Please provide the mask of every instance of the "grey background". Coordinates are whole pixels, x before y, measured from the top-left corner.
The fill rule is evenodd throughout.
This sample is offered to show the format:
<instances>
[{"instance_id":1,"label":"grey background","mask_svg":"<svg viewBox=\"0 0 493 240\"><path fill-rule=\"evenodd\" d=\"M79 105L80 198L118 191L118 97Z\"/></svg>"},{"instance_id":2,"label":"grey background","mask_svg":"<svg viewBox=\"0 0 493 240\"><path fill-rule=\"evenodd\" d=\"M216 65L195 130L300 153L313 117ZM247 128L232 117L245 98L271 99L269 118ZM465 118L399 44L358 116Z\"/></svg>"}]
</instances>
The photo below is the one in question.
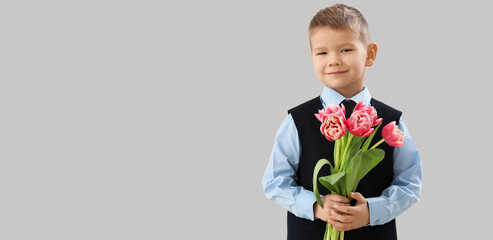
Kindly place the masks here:
<instances>
[{"instance_id":1,"label":"grey background","mask_svg":"<svg viewBox=\"0 0 493 240\"><path fill-rule=\"evenodd\" d=\"M321 93L322 85L313 72L307 33L308 23L318 10L335 3L331 1L120 1L50 1L0 1L0 239L284 239L286 211L263 196L261 179L269 158L276 132L288 109ZM421 200L397 218L399 239L454 239L485 238L492 227L491 157L492 113L491 106L493 36L491 29L493 5L487 1L386 1L343 1L360 10L369 22L372 40L380 44L376 64L368 69L365 81L373 96L400 109L422 156L424 182Z\"/></svg>"}]
</instances>

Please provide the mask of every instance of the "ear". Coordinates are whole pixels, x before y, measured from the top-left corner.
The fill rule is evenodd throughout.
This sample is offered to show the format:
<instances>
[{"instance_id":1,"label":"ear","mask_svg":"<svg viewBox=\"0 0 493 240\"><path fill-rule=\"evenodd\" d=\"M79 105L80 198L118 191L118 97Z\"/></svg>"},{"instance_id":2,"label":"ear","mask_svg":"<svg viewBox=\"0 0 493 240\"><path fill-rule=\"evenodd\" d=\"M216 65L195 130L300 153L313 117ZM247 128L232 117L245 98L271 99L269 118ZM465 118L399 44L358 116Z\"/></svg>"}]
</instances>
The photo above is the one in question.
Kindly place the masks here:
<instances>
[{"instance_id":1,"label":"ear","mask_svg":"<svg viewBox=\"0 0 493 240\"><path fill-rule=\"evenodd\" d=\"M310 56L313 57L312 52L310 49Z\"/></svg>"},{"instance_id":2,"label":"ear","mask_svg":"<svg viewBox=\"0 0 493 240\"><path fill-rule=\"evenodd\" d=\"M376 43L374 42L370 44L369 45L367 48L367 58L365 64L365 66L369 66L368 67L373 65L376 58L377 53L378 49L378 47Z\"/></svg>"}]
</instances>

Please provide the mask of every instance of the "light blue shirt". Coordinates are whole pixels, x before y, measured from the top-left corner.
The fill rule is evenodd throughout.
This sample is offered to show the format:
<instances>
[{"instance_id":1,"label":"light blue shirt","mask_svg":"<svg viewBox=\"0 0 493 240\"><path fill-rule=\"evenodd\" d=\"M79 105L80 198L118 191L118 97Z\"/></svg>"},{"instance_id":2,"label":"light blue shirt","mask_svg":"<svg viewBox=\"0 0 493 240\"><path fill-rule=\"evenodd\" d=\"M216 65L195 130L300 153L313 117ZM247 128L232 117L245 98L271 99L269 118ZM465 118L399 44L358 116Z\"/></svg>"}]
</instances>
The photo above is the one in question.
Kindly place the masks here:
<instances>
[{"instance_id":1,"label":"light blue shirt","mask_svg":"<svg viewBox=\"0 0 493 240\"><path fill-rule=\"evenodd\" d=\"M301 146L299 141L297 129L291 114L287 115L277 132L271 156L263 177L262 182L265 196L297 216L314 221L313 205L316 201L314 193L297 185L297 171L300 158ZM394 179L390 186L384 190L380 197L366 198L369 206L370 220L370 225L380 225L388 222L395 218L413 204L419 201L422 183L421 159L416 146L410 135L405 123L401 118L397 127L405 133L404 146L393 149L393 162ZM325 86L320 97L324 108L328 104L338 104L346 98L332 89ZM368 88L364 87L362 91L350 99L356 102L362 101L366 105L370 105L371 96Z\"/></svg>"}]
</instances>

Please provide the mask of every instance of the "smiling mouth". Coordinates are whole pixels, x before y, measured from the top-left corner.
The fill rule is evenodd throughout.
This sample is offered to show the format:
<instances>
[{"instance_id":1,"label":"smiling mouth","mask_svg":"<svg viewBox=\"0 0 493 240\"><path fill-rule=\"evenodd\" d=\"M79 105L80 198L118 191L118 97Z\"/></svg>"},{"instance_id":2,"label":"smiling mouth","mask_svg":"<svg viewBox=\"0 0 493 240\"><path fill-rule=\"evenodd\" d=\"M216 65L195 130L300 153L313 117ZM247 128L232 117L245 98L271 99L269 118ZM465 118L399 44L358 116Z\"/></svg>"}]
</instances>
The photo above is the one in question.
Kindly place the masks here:
<instances>
[{"instance_id":1,"label":"smiling mouth","mask_svg":"<svg viewBox=\"0 0 493 240\"><path fill-rule=\"evenodd\" d=\"M325 74L331 75L335 75L344 73L348 71L348 70L344 71L339 71L327 73Z\"/></svg>"}]
</instances>

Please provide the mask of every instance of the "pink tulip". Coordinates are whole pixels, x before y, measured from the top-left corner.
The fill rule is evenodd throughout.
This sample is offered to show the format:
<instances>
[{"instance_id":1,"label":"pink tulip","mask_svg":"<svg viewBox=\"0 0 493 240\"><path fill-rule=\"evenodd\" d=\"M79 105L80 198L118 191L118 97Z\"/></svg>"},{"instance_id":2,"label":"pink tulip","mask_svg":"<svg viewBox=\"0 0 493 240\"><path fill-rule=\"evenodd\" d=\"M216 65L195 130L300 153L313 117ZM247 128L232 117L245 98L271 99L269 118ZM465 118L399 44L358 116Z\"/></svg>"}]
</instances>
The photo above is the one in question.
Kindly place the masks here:
<instances>
[{"instance_id":1,"label":"pink tulip","mask_svg":"<svg viewBox=\"0 0 493 240\"><path fill-rule=\"evenodd\" d=\"M403 146L405 133L404 133L398 129L398 126L397 126L395 121L393 121L388 124L382 129L382 136L385 141L389 145L393 147L399 147Z\"/></svg>"},{"instance_id":2,"label":"pink tulip","mask_svg":"<svg viewBox=\"0 0 493 240\"><path fill-rule=\"evenodd\" d=\"M373 124L372 118L371 117L366 111L362 110L357 111L355 110L351 115L351 116L347 121L347 126L349 131L356 136L361 137L367 137L371 135L373 133L374 129L372 128Z\"/></svg>"},{"instance_id":3,"label":"pink tulip","mask_svg":"<svg viewBox=\"0 0 493 240\"><path fill-rule=\"evenodd\" d=\"M314 115L316 116L316 117L320 122L324 123L326 118L331 114L339 112L342 112L342 115L345 116L345 109L343 105L342 108L339 105L335 104L329 104L331 105L327 105L325 109L319 110L318 109L319 113Z\"/></svg>"},{"instance_id":4,"label":"pink tulip","mask_svg":"<svg viewBox=\"0 0 493 240\"><path fill-rule=\"evenodd\" d=\"M320 127L321 133L325 136L327 140L332 141L339 139L344 136L347 130L346 124L345 113L345 109L343 105L342 108L338 105L334 104L329 104L331 105L327 105L325 109L319 111L319 113L315 115L318 120L322 123Z\"/></svg>"},{"instance_id":5,"label":"pink tulip","mask_svg":"<svg viewBox=\"0 0 493 240\"><path fill-rule=\"evenodd\" d=\"M320 129L321 133L325 136L328 141L334 141L341 138L342 137L346 134L347 128L344 122L345 122L345 117L341 110L338 112L332 113L326 116L320 127Z\"/></svg>"},{"instance_id":6,"label":"pink tulip","mask_svg":"<svg viewBox=\"0 0 493 240\"><path fill-rule=\"evenodd\" d=\"M372 123L371 125L373 125L370 127L374 127L381 123L382 119L380 118L379 120L378 117L377 112L374 107L364 105L362 101L360 101L355 107L354 111L362 111L366 112L369 116Z\"/></svg>"}]
</instances>

